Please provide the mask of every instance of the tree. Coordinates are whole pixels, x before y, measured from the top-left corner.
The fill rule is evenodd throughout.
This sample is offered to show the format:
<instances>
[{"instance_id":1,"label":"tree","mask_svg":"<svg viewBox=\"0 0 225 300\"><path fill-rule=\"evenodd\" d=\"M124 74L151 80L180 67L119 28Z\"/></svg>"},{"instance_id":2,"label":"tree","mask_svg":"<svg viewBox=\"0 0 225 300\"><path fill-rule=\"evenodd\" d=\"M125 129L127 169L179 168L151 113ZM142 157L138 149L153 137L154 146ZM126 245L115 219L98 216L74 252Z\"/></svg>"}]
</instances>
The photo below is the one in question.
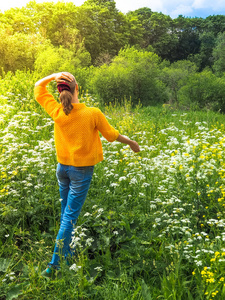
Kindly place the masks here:
<instances>
[{"instance_id":1,"label":"tree","mask_svg":"<svg viewBox=\"0 0 225 300\"><path fill-rule=\"evenodd\" d=\"M10 71L14 72L17 70L33 70L34 66L34 63L38 53L48 44L48 41L44 39L39 35L19 33L12 34L5 29L0 29L0 67L6 72Z\"/></svg>"},{"instance_id":2,"label":"tree","mask_svg":"<svg viewBox=\"0 0 225 300\"><path fill-rule=\"evenodd\" d=\"M43 77L55 72L67 71L76 74L77 67L78 68L82 68L84 63L83 60L89 61L90 63L90 55L89 53L84 51L84 52L80 54L74 55L74 53L68 49L66 49L61 46L57 48L52 45L49 45L44 51L40 52L35 61L35 70L39 75L39 77Z\"/></svg>"},{"instance_id":3,"label":"tree","mask_svg":"<svg viewBox=\"0 0 225 300\"><path fill-rule=\"evenodd\" d=\"M38 33L32 18L29 14L28 16L24 8L18 9L20 8L13 8L9 10L7 10L4 14L0 14L0 23L6 25L3 27L7 28L11 28L13 34L14 33L33 34Z\"/></svg>"},{"instance_id":4,"label":"tree","mask_svg":"<svg viewBox=\"0 0 225 300\"><path fill-rule=\"evenodd\" d=\"M142 32L140 32L140 29L137 27L139 29L139 44L141 47L147 49L150 45L156 54L165 59L169 59L170 61L174 49L177 43L177 37L173 34L171 29L172 25L172 20L170 16L167 16L161 13L152 12L150 8L145 7L128 13L129 20L134 20L135 17L139 22L139 27L141 23Z\"/></svg>"},{"instance_id":5,"label":"tree","mask_svg":"<svg viewBox=\"0 0 225 300\"><path fill-rule=\"evenodd\" d=\"M144 36L143 38L144 30L142 24L137 15L132 12L129 12L126 17L127 19L128 27L127 31L126 31L129 36L129 39L128 44L131 46L138 46L143 47L144 41Z\"/></svg>"},{"instance_id":6,"label":"tree","mask_svg":"<svg viewBox=\"0 0 225 300\"><path fill-rule=\"evenodd\" d=\"M143 48L147 48L149 45L149 35L151 31L151 26L150 19L153 12L152 12L150 8L145 7L135 10L136 11L131 11L127 13L127 17L130 24L130 30L132 30L131 33L134 33L131 36L132 39L136 39L134 43L131 39L131 45L135 45L138 44Z\"/></svg>"},{"instance_id":7,"label":"tree","mask_svg":"<svg viewBox=\"0 0 225 300\"><path fill-rule=\"evenodd\" d=\"M212 15L214 16L209 16L205 19L204 24L204 30L208 32L212 32L216 38L219 33L223 33L225 30L225 15Z\"/></svg>"},{"instance_id":8,"label":"tree","mask_svg":"<svg viewBox=\"0 0 225 300\"><path fill-rule=\"evenodd\" d=\"M170 16L167 16L161 13L153 13L150 18L151 30L149 36L149 44L152 45L155 51L161 58L171 60L172 54L173 53L178 41L177 36L173 34L171 29L172 25L172 20Z\"/></svg>"},{"instance_id":9,"label":"tree","mask_svg":"<svg viewBox=\"0 0 225 300\"><path fill-rule=\"evenodd\" d=\"M199 22L198 18L186 18L181 15L179 17L173 20L173 33L177 36L178 42L174 50L173 56L172 60L174 61L187 59L189 55L194 55L200 52L200 44L201 46L199 35L200 33L198 28Z\"/></svg>"},{"instance_id":10,"label":"tree","mask_svg":"<svg viewBox=\"0 0 225 300\"><path fill-rule=\"evenodd\" d=\"M127 44L129 40L129 36L126 34L128 26L125 16L116 9L114 1L108 1L88 0L78 9L75 21L75 26L79 31L81 35L85 40L85 45L86 49L90 52L92 58L92 62L95 62L99 55L106 53L108 53L113 56L118 55L119 50Z\"/></svg>"},{"instance_id":11,"label":"tree","mask_svg":"<svg viewBox=\"0 0 225 300\"><path fill-rule=\"evenodd\" d=\"M213 55L214 61L213 68L216 73L220 76L221 75L225 72L225 32L218 34L218 37L216 41L216 45L213 51Z\"/></svg>"},{"instance_id":12,"label":"tree","mask_svg":"<svg viewBox=\"0 0 225 300\"><path fill-rule=\"evenodd\" d=\"M212 68L213 62L213 54L212 54L215 43L216 38L212 32L205 32L201 33L199 38L201 43L199 53L198 53L194 55L189 54L188 59L194 62L195 62L199 69L199 71L201 71L205 68L208 67Z\"/></svg>"}]
</instances>

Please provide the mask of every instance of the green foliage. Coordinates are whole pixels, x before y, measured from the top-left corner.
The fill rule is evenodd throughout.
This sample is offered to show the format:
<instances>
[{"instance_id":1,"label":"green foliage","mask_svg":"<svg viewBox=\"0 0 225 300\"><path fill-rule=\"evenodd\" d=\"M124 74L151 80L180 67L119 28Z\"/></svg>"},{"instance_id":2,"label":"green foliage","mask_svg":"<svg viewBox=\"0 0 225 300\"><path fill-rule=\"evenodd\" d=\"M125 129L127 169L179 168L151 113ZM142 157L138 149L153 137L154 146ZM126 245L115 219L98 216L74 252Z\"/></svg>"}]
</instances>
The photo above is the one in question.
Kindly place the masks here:
<instances>
[{"instance_id":1,"label":"green foliage","mask_svg":"<svg viewBox=\"0 0 225 300\"><path fill-rule=\"evenodd\" d=\"M85 51L82 51L82 49L76 53L76 55L71 51L62 47L56 48L52 46L50 46L47 48L38 55L36 60L35 63L35 70L38 75L40 78L48 75L52 73L64 71L71 72L72 74L76 74L75 72L77 68L78 68L82 65L84 66L89 64L90 62L90 56L88 52L83 49Z\"/></svg>"},{"instance_id":2,"label":"green foliage","mask_svg":"<svg viewBox=\"0 0 225 300\"><path fill-rule=\"evenodd\" d=\"M31 53L34 41L30 46L26 41L24 46L20 41L28 39L35 39L35 35L40 35L43 40L47 40L57 49L61 47L65 48L77 54L78 49L84 48L81 53L87 51L90 55L92 64L99 65L99 59L105 55L113 57L119 53L120 49L126 46L138 46L142 49L150 49L162 58L173 62L178 60L189 59L197 64L200 70L212 66L212 51L214 47L215 40L219 34L224 32L224 16L220 15L216 16L210 16L205 19L199 18L189 18L181 16L175 19L161 13L157 13L146 7L130 12L126 15L118 11L115 1L107 1L91 0L78 7L71 2L66 2L58 1L57 3L51 2L38 3L34 0L29 2L26 6L20 9L19 8L11 9L0 15L0 29L5 31L6 39L0 43L0 49L3 53L3 48L6 44L6 54L9 50L14 56L18 56L18 47L22 50L20 54L21 60L24 59L24 69L33 69L33 65L36 58L34 54L30 60L30 56L23 49L26 47ZM86 53L81 61L83 67L89 65L90 61L86 62ZM5 71L14 71L12 62L5 67ZM14 51L11 45L14 43L16 46ZM8 59L4 53L3 60Z\"/></svg>"},{"instance_id":3,"label":"green foliage","mask_svg":"<svg viewBox=\"0 0 225 300\"><path fill-rule=\"evenodd\" d=\"M215 35L211 32L202 32L204 33L200 34L200 40L201 42L200 51L199 53L194 55L193 57L193 61L198 65L200 71L201 71L208 66L208 67L212 68L213 62L213 50L215 46L215 39L216 41ZM189 54L188 58L191 59L191 57Z\"/></svg>"},{"instance_id":4,"label":"green foliage","mask_svg":"<svg viewBox=\"0 0 225 300\"><path fill-rule=\"evenodd\" d=\"M211 109L218 111L225 112L225 82L224 78L219 78L214 75L211 71L206 70L200 73L196 73L189 77L185 85L179 90L178 94L179 102L185 106L190 107L196 109L200 109L204 108Z\"/></svg>"},{"instance_id":5,"label":"green foliage","mask_svg":"<svg viewBox=\"0 0 225 300\"><path fill-rule=\"evenodd\" d=\"M0 79L0 83L1 97L6 100L5 101L6 103L15 105L14 106L14 108L25 110L30 110L34 107L33 94L34 85L36 78L35 80L34 74L29 71L25 72L20 70L17 70L14 75L11 71L5 74L4 74L3 78ZM19 102L17 100L20 98ZM19 105L19 108L16 106Z\"/></svg>"},{"instance_id":6,"label":"green foliage","mask_svg":"<svg viewBox=\"0 0 225 300\"><path fill-rule=\"evenodd\" d=\"M143 33L144 35L145 30L143 27L142 22L136 14L132 12L129 12L126 17L127 17L128 21L128 30L127 34L129 34L129 45L133 46L138 45L142 46L145 45L144 40Z\"/></svg>"},{"instance_id":7,"label":"green foliage","mask_svg":"<svg viewBox=\"0 0 225 300\"><path fill-rule=\"evenodd\" d=\"M119 51L121 47L123 47L128 43L127 30L127 20L123 14L119 12L115 7L115 1L104 1L99 5L98 1L87 1L78 9L76 19L75 18L76 25L82 37L85 37L85 45L86 49L90 52L92 58L92 62L95 62L99 55L107 52L112 55L116 55Z\"/></svg>"},{"instance_id":8,"label":"green foliage","mask_svg":"<svg viewBox=\"0 0 225 300\"><path fill-rule=\"evenodd\" d=\"M182 88L180 87L185 86L189 77L196 73L197 68L195 64L190 62L191 61L177 61L179 62L172 63L170 66L163 68L160 74L160 77L162 80L166 85L168 89L169 101L170 104L173 104L178 105L178 91Z\"/></svg>"},{"instance_id":9,"label":"green foliage","mask_svg":"<svg viewBox=\"0 0 225 300\"><path fill-rule=\"evenodd\" d=\"M198 24L200 19L196 18L192 19L190 18L186 18L182 16L180 16L174 20L173 27L173 31L177 38L177 43L171 54L171 56L170 61L183 60L187 59L190 55L194 55L198 53L199 54L201 42L200 44Z\"/></svg>"},{"instance_id":10,"label":"green foliage","mask_svg":"<svg viewBox=\"0 0 225 300\"><path fill-rule=\"evenodd\" d=\"M225 30L225 15L210 15L204 20L203 21L204 29L205 27L206 31L210 32L211 31L216 37L219 33L223 33Z\"/></svg>"},{"instance_id":11,"label":"green foliage","mask_svg":"<svg viewBox=\"0 0 225 300\"><path fill-rule=\"evenodd\" d=\"M148 32L148 45L152 45L152 46L154 50L161 58L166 59L170 58L178 42L178 39L176 35L172 34L170 29L172 26L172 18L161 13L153 13L149 21L151 29Z\"/></svg>"},{"instance_id":12,"label":"green foliage","mask_svg":"<svg viewBox=\"0 0 225 300\"><path fill-rule=\"evenodd\" d=\"M217 39L216 42L216 46L213 51L213 53L214 63L213 68L218 75L223 75L221 74L225 73L225 33L220 33L222 34L219 34Z\"/></svg>"},{"instance_id":13,"label":"green foliage","mask_svg":"<svg viewBox=\"0 0 225 300\"><path fill-rule=\"evenodd\" d=\"M12 34L18 33L25 34L29 34L27 35L38 33L38 31L36 25L33 21L32 14L26 13L29 11L23 8L19 9L20 8L12 8L12 9L5 11L5 13L0 15L1 27L6 28L11 31Z\"/></svg>"},{"instance_id":14,"label":"green foliage","mask_svg":"<svg viewBox=\"0 0 225 300\"><path fill-rule=\"evenodd\" d=\"M17 70L33 70L35 61L38 53L43 49L48 42L39 35L19 33L12 34L6 29L0 29L0 68L6 72L10 71L14 72Z\"/></svg>"},{"instance_id":15,"label":"green foliage","mask_svg":"<svg viewBox=\"0 0 225 300\"><path fill-rule=\"evenodd\" d=\"M157 77L159 73L159 58L157 55L150 52L143 51L139 51L134 48L126 48L128 49L121 50L119 54L110 65L104 65L93 70L93 75L90 79L89 90L95 95L104 103L114 102L116 100L120 101L125 98L131 98L133 104L137 104L140 100L143 105L155 104L164 102L166 100L166 96L164 92L164 87L161 81Z\"/></svg>"}]
</instances>

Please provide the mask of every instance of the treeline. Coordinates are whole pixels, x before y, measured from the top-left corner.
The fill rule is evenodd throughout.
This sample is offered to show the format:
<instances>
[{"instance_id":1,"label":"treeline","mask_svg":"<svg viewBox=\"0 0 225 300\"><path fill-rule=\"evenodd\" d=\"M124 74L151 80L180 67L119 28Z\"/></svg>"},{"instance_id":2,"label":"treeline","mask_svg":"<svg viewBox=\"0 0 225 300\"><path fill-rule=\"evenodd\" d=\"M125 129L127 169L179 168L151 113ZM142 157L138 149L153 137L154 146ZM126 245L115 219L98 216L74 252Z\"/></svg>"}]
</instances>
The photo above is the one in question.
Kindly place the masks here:
<instances>
[{"instance_id":1,"label":"treeline","mask_svg":"<svg viewBox=\"0 0 225 300\"><path fill-rule=\"evenodd\" d=\"M33 0L23 8L14 8L0 14L0 66L2 79L7 75L8 71L14 73L19 70L33 72L38 78L53 72L68 70L75 75L80 85L104 102L108 102L131 97L134 104L141 100L143 105L149 105L168 102L190 108L201 108L205 107L217 110L225 111L225 15L210 16L206 18L189 18L181 16L175 19L161 13L154 12L149 8L143 8L123 14L116 7L116 3L112 0L87 0L84 4L78 7L71 3L57 2L37 3Z\"/></svg>"}]
</instances>

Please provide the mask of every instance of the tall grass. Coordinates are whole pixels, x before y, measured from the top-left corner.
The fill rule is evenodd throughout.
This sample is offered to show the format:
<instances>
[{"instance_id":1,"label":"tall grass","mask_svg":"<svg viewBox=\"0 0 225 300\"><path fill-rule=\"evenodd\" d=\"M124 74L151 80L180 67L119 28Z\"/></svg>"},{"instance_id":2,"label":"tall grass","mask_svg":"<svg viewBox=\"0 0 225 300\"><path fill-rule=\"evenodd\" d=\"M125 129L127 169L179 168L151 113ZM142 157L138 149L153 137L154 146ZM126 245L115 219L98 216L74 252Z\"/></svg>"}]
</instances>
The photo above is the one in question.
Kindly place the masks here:
<instances>
[{"instance_id":1,"label":"tall grass","mask_svg":"<svg viewBox=\"0 0 225 300\"><path fill-rule=\"evenodd\" d=\"M224 147L225 142L224 115L209 112L188 112L172 110L170 106L132 109L128 100L122 105L109 105L104 111L110 123L122 133L138 141L141 147L141 152L135 155L128 147L117 142L109 143L102 138L105 160L96 166L91 188L76 227L73 242L76 246L76 254L69 268L61 262L62 276L49 280L41 277L41 271L45 268L51 257L57 231L59 227L60 203L57 183L55 177L56 162L53 136L53 122L34 100L32 92L33 80L20 74L4 83L0 100L0 166L0 209L1 213L0 242L0 299L7 299L84 299L223 299L225 295L224 277L225 249L224 243L225 169ZM97 105L90 95L83 95L82 100L88 104Z\"/></svg>"}]
</instances>

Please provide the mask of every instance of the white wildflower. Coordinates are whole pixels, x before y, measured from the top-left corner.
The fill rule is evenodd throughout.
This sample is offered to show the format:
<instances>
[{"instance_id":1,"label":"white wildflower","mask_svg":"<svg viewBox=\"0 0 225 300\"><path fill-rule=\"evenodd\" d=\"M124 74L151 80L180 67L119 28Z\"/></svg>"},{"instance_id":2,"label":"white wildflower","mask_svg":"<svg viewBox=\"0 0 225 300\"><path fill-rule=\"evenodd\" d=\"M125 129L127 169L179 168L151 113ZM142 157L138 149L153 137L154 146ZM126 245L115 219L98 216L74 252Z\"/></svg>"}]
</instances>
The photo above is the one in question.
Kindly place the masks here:
<instances>
[{"instance_id":1,"label":"white wildflower","mask_svg":"<svg viewBox=\"0 0 225 300\"><path fill-rule=\"evenodd\" d=\"M94 241L94 239L92 238L88 238L86 241L86 246L91 246Z\"/></svg>"},{"instance_id":2,"label":"white wildflower","mask_svg":"<svg viewBox=\"0 0 225 300\"><path fill-rule=\"evenodd\" d=\"M77 266L74 262L74 264L70 266L70 270L72 270L76 272L81 268L81 266Z\"/></svg>"},{"instance_id":3,"label":"white wildflower","mask_svg":"<svg viewBox=\"0 0 225 300\"><path fill-rule=\"evenodd\" d=\"M103 271L102 270L102 268L100 267L95 267L97 268L93 268L99 272Z\"/></svg>"},{"instance_id":4,"label":"white wildflower","mask_svg":"<svg viewBox=\"0 0 225 300\"><path fill-rule=\"evenodd\" d=\"M89 212L86 212L84 215L84 217L87 217L91 215Z\"/></svg>"}]
</instances>

